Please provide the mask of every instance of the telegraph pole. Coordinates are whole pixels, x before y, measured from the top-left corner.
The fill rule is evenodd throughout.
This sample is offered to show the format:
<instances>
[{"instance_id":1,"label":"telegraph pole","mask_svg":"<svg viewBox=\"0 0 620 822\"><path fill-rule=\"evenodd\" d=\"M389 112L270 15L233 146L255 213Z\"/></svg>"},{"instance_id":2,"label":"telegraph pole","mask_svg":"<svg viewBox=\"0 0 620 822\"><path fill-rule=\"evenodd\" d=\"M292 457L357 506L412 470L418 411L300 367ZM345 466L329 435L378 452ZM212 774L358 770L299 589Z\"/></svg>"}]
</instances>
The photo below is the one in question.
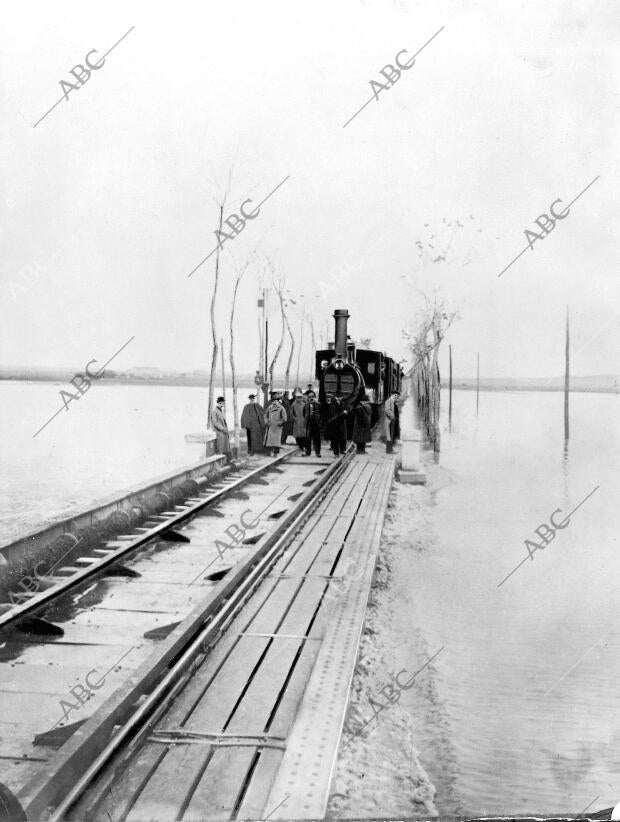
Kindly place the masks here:
<instances>
[{"instance_id":1,"label":"telegraph pole","mask_svg":"<svg viewBox=\"0 0 620 822\"><path fill-rule=\"evenodd\" d=\"M452 413L452 348L449 344L449 423L451 423Z\"/></svg>"},{"instance_id":2,"label":"telegraph pole","mask_svg":"<svg viewBox=\"0 0 620 822\"><path fill-rule=\"evenodd\" d=\"M223 337L220 341L221 351L221 355L222 377L222 393L224 397L226 403L226 398L225 393L226 389L225 380L224 352Z\"/></svg>"},{"instance_id":3,"label":"telegraph pole","mask_svg":"<svg viewBox=\"0 0 620 822\"><path fill-rule=\"evenodd\" d=\"M268 379L268 321L266 318L265 323L265 359L264 366L263 385L264 407L266 409L268 401L268 392L269 388Z\"/></svg>"},{"instance_id":4,"label":"telegraph pole","mask_svg":"<svg viewBox=\"0 0 620 822\"><path fill-rule=\"evenodd\" d=\"M566 442L569 438L569 401L570 379L570 351L569 312L569 308L567 305L566 312L565 361L564 397L564 434Z\"/></svg>"}]
</instances>

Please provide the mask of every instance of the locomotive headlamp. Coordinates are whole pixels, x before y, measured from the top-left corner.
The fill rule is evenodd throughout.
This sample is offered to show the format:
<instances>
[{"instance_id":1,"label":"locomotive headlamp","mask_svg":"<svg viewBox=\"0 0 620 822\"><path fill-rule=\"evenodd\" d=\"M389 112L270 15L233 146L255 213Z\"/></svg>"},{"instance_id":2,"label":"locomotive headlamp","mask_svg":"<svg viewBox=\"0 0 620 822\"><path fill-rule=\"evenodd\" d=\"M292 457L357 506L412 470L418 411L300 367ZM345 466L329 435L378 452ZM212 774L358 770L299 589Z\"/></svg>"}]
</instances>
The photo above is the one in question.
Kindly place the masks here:
<instances>
[{"instance_id":1,"label":"locomotive headlamp","mask_svg":"<svg viewBox=\"0 0 620 822\"><path fill-rule=\"evenodd\" d=\"M334 367L338 370L342 370L344 367L345 363L343 359L339 358L334 361Z\"/></svg>"}]
</instances>

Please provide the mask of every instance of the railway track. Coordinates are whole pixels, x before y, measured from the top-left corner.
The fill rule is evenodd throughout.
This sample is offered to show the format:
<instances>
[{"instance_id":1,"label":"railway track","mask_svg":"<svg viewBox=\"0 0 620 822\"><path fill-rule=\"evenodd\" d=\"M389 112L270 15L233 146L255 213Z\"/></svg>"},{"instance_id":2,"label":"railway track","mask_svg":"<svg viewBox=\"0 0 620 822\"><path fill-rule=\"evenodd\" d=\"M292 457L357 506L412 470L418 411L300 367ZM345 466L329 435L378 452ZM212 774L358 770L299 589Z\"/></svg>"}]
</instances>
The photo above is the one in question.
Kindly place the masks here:
<instances>
[{"instance_id":1,"label":"railway track","mask_svg":"<svg viewBox=\"0 0 620 822\"><path fill-rule=\"evenodd\" d=\"M246 484L264 482L261 476L277 468L279 464L290 457L291 453L285 453L254 469L243 468L214 481L206 480L205 487L195 498L189 498L181 505L176 505L173 509L151 517L141 526L108 542L106 547L86 551L72 560L73 565L61 565L62 559L54 564L54 574L46 573L39 577L42 590L35 593L21 591L18 598L27 600L17 605L4 604L6 610L0 616L0 643L5 629L24 624L27 633L35 633L38 629L46 633L45 625L33 622L33 617L60 597L74 590L99 575L116 567L147 543L158 538L173 542L186 540L175 529L188 519L207 509L211 512L215 512L217 504L241 491ZM75 553L80 541L75 537L75 543L66 551L65 556Z\"/></svg>"},{"instance_id":2,"label":"railway track","mask_svg":"<svg viewBox=\"0 0 620 822\"><path fill-rule=\"evenodd\" d=\"M49 586L0 616L0 646L0 689L0 764L9 764L0 780L18 799L29 819L69 819L71 809L112 759L137 744L182 688L192 672L195 661L213 647L339 477L351 457L351 452L337 460L298 459L295 449L253 470L241 470L170 510L71 565L59 567ZM45 623L62 629L57 636L24 635L23 625L42 616ZM105 576L120 564L122 575ZM222 547L224 534L235 539ZM225 501L224 512L214 508ZM37 686L28 691L33 676ZM243 489L253 489L251 499Z\"/></svg>"}]
</instances>

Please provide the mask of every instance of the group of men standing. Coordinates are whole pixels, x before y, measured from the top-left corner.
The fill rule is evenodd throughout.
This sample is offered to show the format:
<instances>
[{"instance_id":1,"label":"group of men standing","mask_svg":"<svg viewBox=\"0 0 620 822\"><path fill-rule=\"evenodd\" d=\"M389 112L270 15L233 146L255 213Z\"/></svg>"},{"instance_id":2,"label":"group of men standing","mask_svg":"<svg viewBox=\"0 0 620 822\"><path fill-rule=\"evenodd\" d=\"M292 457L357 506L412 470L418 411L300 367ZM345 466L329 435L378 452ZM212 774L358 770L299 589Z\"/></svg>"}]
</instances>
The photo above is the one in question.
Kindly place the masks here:
<instances>
[{"instance_id":1,"label":"group of men standing","mask_svg":"<svg viewBox=\"0 0 620 822\"><path fill-rule=\"evenodd\" d=\"M291 434L304 454L310 456L312 449L317 457L321 457L321 446L324 430L334 456L338 456L346 451L349 429L358 453L365 453L366 445L371 442L372 412L371 405L365 393L353 411L352 427L347 427L348 412L344 406L340 396L327 395L325 409L321 406L310 383L304 393L299 387L294 389L292 397L275 391L270 393L270 401L265 409L257 402L255 394L250 394L241 415L241 426L246 432L249 456L267 449L271 456L276 456ZM384 431L387 453L393 453L393 441L399 437L398 412L398 392L393 392L385 402L384 411ZM218 397L212 420L216 433L218 453L230 454L229 434L225 416L224 397Z\"/></svg>"},{"instance_id":2,"label":"group of men standing","mask_svg":"<svg viewBox=\"0 0 620 822\"><path fill-rule=\"evenodd\" d=\"M242 411L241 425L246 431L249 455L268 449L273 457L277 455L281 446L285 444L289 435L293 436L304 453L309 456L313 448L316 456L321 456L321 409L311 384L303 394L300 388L295 388L292 399L277 392L271 392L270 401L265 410L255 402L255 395L248 396L249 402Z\"/></svg>"}]
</instances>

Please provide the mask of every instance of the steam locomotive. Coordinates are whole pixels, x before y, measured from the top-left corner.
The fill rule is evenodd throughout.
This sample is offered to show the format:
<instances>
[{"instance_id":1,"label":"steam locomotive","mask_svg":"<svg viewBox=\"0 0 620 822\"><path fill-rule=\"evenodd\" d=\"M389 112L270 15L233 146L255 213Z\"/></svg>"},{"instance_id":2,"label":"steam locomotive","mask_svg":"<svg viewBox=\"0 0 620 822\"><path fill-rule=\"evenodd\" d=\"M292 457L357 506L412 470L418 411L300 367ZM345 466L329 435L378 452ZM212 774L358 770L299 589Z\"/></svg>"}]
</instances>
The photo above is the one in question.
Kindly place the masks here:
<instances>
[{"instance_id":1,"label":"steam locomotive","mask_svg":"<svg viewBox=\"0 0 620 822\"><path fill-rule=\"evenodd\" d=\"M340 396L344 407L350 412L359 402L365 392L368 396L372 409L372 424L378 420L382 404L393 391L400 391L403 373L399 364L391 358L379 351L356 348L347 333L349 314L347 309L336 309L333 315L335 322L335 341L326 349L315 351L315 376L319 383L319 401L324 407L328 395Z\"/></svg>"}]
</instances>

